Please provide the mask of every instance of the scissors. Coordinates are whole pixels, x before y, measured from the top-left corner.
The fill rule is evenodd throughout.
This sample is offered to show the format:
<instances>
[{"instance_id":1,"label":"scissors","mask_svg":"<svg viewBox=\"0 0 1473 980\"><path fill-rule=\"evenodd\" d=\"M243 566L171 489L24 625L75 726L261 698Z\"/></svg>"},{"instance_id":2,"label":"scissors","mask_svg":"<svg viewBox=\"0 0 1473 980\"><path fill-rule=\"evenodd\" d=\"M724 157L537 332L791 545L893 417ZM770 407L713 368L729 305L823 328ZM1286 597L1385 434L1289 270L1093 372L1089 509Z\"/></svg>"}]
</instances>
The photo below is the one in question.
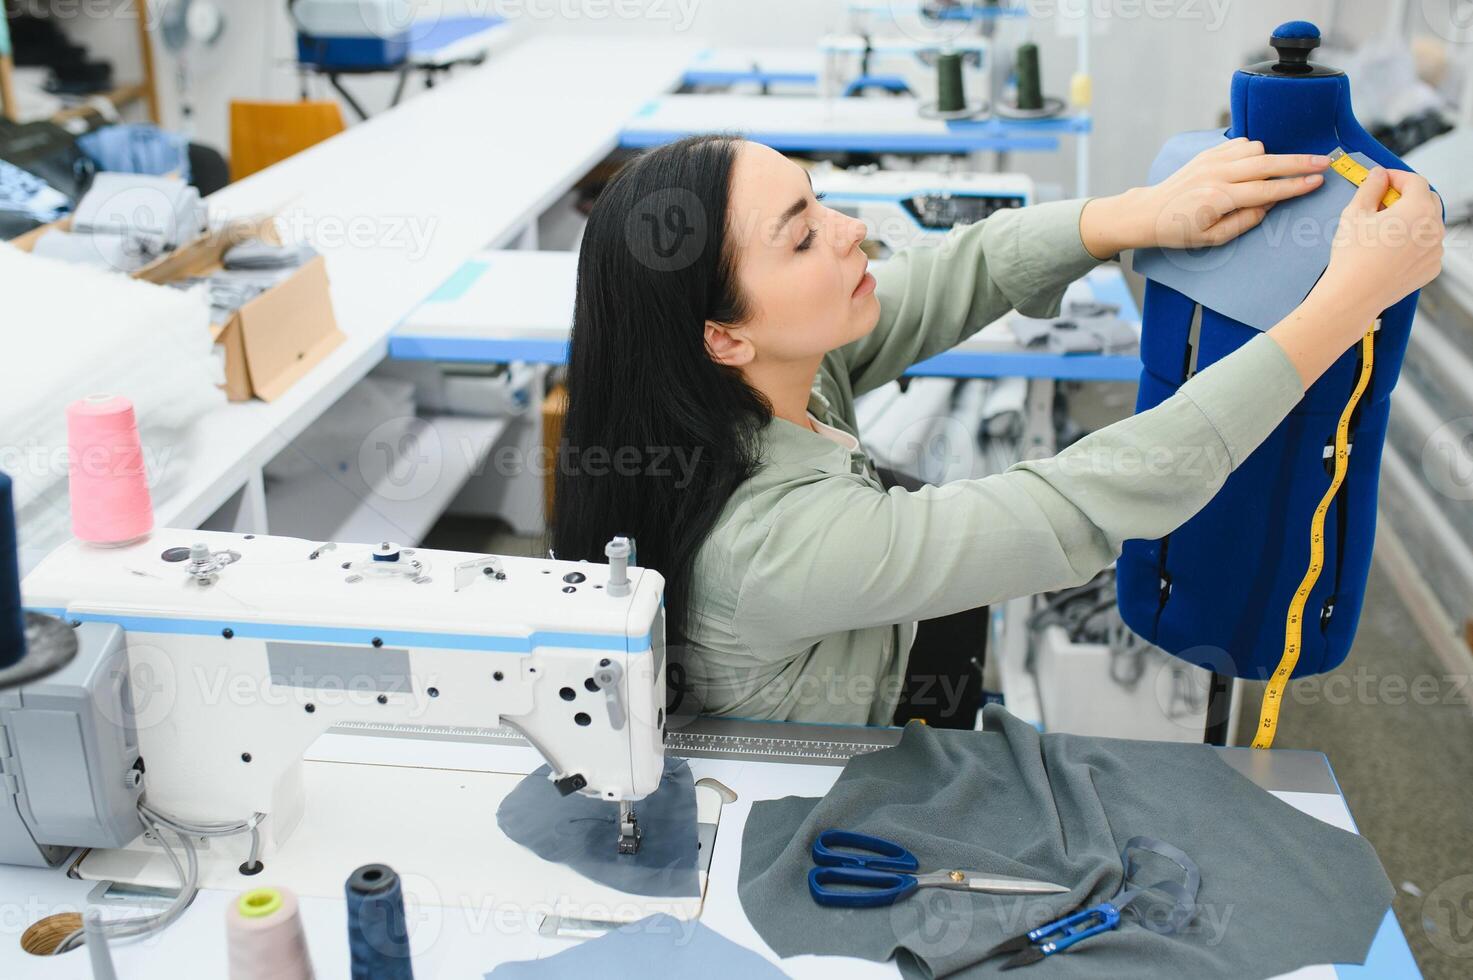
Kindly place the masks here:
<instances>
[{"instance_id":1,"label":"scissors","mask_svg":"<svg viewBox=\"0 0 1473 980\"><path fill-rule=\"evenodd\" d=\"M1067 949L1081 941L1120 926L1124 909L1143 896L1155 892L1171 898L1173 903L1164 919L1158 922L1149 917L1142 917L1142 924L1151 931L1170 936L1195 917L1197 894L1201 881L1200 871L1194 861L1174 845L1150 837L1135 837L1128 841L1122 853L1124 875L1121 887L1111 899L1066 914L1060 918L1000 943L985 954L984 960L1006 953L1014 955L1000 967L1004 971L1031 964ZM1182 881L1167 880L1144 886L1134 884L1131 880L1140 868L1134 852L1154 853L1178 865L1182 873Z\"/></svg>"},{"instance_id":2,"label":"scissors","mask_svg":"<svg viewBox=\"0 0 1473 980\"><path fill-rule=\"evenodd\" d=\"M812 846L812 857L815 863L808 876L810 893L817 904L845 908L869 908L890 905L924 887L1002 894L1056 894L1071 891L1065 886L1045 881L988 875L973 871L949 870L920 874L918 859L902 846L886 839L847 830L830 829L819 834ZM848 886L843 890L826 887L832 885Z\"/></svg>"}]
</instances>

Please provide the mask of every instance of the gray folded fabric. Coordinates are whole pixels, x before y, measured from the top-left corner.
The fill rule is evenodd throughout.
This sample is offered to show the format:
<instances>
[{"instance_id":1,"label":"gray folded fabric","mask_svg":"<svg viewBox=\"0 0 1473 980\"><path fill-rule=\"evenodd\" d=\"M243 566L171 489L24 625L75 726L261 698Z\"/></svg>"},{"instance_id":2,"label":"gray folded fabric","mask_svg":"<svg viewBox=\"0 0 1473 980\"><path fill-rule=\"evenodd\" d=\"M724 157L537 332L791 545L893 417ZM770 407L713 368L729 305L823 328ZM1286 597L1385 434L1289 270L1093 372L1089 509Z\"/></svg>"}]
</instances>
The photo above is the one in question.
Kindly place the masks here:
<instances>
[{"instance_id":1,"label":"gray folded fabric","mask_svg":"<svg viewBox=\"0 0 1473 980\"><path fill-rule=\"evenodd\" d=\"M1104 353L1127 353L1139 349L1139 335L1135 327L1116 316L1107 314L1086 319L1082 327L1095 335L1101 342Z\"/></svg>"},{"instance_id":2,"label":"gray folded fabric","mask_svg":"<svg viewBox=\"0 0 1473 980\"><path fill-rule=\"evenodd\" d=\"M52 229L43 233L34 244L31 254L58 260L106 268L130 274L146 265L160 254L155 242L129 235L100 232L74 232Z\"/></svg>"},{"instance_id":3,"label":"gray folded fabric","mask_svg":"<svg viewBox=\"0 0 1473 980\"><path fill-rule=\"evenodd\" d=\"M1053 330L1048 333L1046 340L1050 352L1066 354L1071 353L1098 352L1113 354L1128 353L1138 348L1138 336L1131 326L1112 314L1087 317L1078 317L1055 321Z\"/></svg>"},{"instance_id":4,"label":"gray folded fabric","mask_svg":"<svg viewBox=\"0 0 1473 980\"><path fill-rule=\"evenodd\" d=\"M313 248L305 244L291 245L279 245L257 240L249 240L233 246L224 253L222 264L226 270L266 270L289 269L299 267L317 254Z\"/></svg>"},{"instance_id":5,"label":"gray folded fabric","mask_svg":"<svg viewBox=\"0 0 1473 980\"><path fill-rule=\"evenodd\" d=\"M142 237L154 242L159 250L170 250L198 236L205 229L207 210L196 188L176 178L135 174L103 172L96 175L88 191L78 203L73 220L73 230L80 232L104 232Z\"/></svg>"},{"instance_id":6,"label":"gray folded fabric","mask_svg":"<svg viewBox=\"0 0 1473 980\"><path fill-rule=\"evenodd\" d=\"M1203 874L1195 921L1170 937L1149 931L1133 915L1160 912L1161 905L1128 910L1121 928L1091 938L1026 970L1031 978L1095 978L1270 977L1314 963L1362 963L1390 904L1392 889L1370 844L1283 803L1227 766L1206 746L1040 734L996 705L986 707L984 733L944 731L911 724L896 747L853 758L829 794L821 800L790 798L754 803L745 827L738 889L743 908L762 938L783 957L807 953L896 960L908 977L993 976L1007 957L978 961L992 946L1078 906L1110 898L1122 883L1120 852L1128 838L1144 834L1175 844L1194 859ZM895 840L918 856L922 870L961 869L1054 881L1074 887L1069 895L1025 898L925 889L889 907L856 910L820 907L807 892L813 838L827 828L850 829Z\"/></svg>"},{"instance_id":7,"label":"gray folded fabric","mask_svg":"<svg viewBox=\"0 0 1473 980\"><path fill-rule=\"evenodd\" d=\"M1026 348L1044 344L1054 327L1054 320L1027 317L1017 313L1007 318L1007 323L1019 345Z\"/></svg>"},{"instance_id":8,"label":"gray folded fabric","mask_svg":"<svg viewBox=\"0 0 1473 980\"><path fill-rule=\"evenodd\" d=\"M1027 348L1043 348L1054 354L1103 353L1119 354L1132 352L1138 348L1139 340L1134 328L1114 314L1114 307L1105 308L1100 304L1078 304L1079 309L1067 310L1058 318L1042 319L1013 315L1006 322L1020 346Z\"/></svg>"},{"instance_id":9,"label":"gray folded fabric","mask_svg":"<svg viewBox=\"0 0 1473 980\"><path fill-rule=\"evenodd\" d=\"M203 284L208 288L211 306L211 323L224 324L234 312L274 287L288 277L290 270L237 270L221 269L204 276L180 278L166 284L173 288L187 290Z\"/></svg>"},{"instance_id":10,"label":"gray folded fabric","mask_svg":"<svg viewBox=\"0 0 1473 980\"><path fill-rule=\"evenodd\" d=\"M1082 327L1081 323L1071 320L1061 320L1055 322L1046 337L1046 345L1051 353L1067 354L1100 352L1103 348L1102 340L1093 332Z\"/></svg>"}]
</instances>

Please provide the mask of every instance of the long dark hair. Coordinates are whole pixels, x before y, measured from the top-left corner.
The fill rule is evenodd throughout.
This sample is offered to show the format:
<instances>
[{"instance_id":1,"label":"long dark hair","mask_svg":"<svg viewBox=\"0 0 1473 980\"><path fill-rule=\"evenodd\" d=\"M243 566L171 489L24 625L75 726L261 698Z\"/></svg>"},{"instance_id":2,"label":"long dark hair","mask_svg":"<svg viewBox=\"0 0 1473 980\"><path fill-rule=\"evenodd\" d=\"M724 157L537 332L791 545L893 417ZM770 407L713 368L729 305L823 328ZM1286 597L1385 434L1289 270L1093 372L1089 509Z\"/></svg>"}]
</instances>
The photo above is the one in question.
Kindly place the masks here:
<instances>
[{"instance_id":1,"label":"long dark hair","mask_svg":"<svg viewBox=\"0 0 1473 980\"><path fill-rule=\"evenodd\" d=\"M758 467L757 433L771 418L770 404L734 370L717 364L707 355L704 322L739 323L748 313L737 286L734 251L727 239L727 199L738 137L697 135L663 146L632 160L606 186L592 207L581 247L568 374L568 405L557 465L553 544L558 559L604 561L604 546L614 534L634 537L638 563L664 575L667 631L672 643L685 641L692 616L690 585L695 556L731 495Z\"/></svg>"}]
</instances>

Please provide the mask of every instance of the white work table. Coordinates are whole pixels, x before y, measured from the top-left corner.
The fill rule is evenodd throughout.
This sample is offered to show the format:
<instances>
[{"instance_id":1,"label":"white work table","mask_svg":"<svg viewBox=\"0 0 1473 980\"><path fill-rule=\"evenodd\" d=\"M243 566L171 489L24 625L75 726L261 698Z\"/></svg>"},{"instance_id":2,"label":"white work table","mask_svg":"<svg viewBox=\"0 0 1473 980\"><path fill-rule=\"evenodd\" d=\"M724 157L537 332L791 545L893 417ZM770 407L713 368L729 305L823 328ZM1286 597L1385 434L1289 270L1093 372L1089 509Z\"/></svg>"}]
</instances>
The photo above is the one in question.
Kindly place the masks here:
<instances>
[{"instance_id":1,"label":"white work table","mask_svg":"<svg viewBox=\"0 0 1473 980\"><path fill-rule=\"evenodd\" d=\"M759 937L741 908L737 886L743 828L753 802L790 795L819 796L828 791L841 770L836 766L698 758L689 760L695 778L715 777L736 792L738 799L722 809L700 922L731 940L759 952L795 978L894 978L900 975L895 965L847 958L803 956L779 960ZM539 936L537 912L524 912L510 899L487 908L442 907L412 902L409 922L416 980L477 978L501 962L547 957L574 945L572 940ZM83 952L51 960L21 952L18 939L26 924L48 913L78 910L96 883L68 879L61 871L0 867L0 890L7 898L0 924L0 974L10 980L85 980L90 975ZM114 947L114 958L120 980L193 980L226 977L224 908L233 893L205 890L175 925L148 942ZM507 765L528 766L529 749L465 742L433 742L329 732L309 753L309 757L346 762L374 761L449 768L524 771ZM1326 761L1318 752L1221 750L1228 763L1290 805L1349 831L1356 828ZM1419 976L1402 932L1389 910L1364 966L1313 966L1292 973L1293 980L1393 980ZM349 976L345 904L337 899L303 898L300 907L318 980L336 980ZM493 814L466 814L495 834ZM400 874L413 875L415 869L399 867Z\"/></svg>"},{"instance_id":2,"label":"white work table","mask_svg":"<svg viewBox=\"0 0 1473 980\"><path fill-rule=\"evenodd\" d=\"M347 340L276 401L224 405L200 419L189 434L188 476L173 493L154 502L160 526L198 526L242 489L260 494L260 468L385 356L390 330L477 250L506 244L616 146L621 125L640 104L677 84L696 46L679 43L535 36L434 90L211 196L212 212L219 217L280 211L290 230L307 230L327 259L335 315Z\"/></svg>"},{"instance_id":3,"label":"white work table","mask_svg":"<svg viewBox=\"0 0 1473 980\"><path fill-rule=\"evenodd\" d=\"M527 361L551 364L566 363L576 287L577 253L556 251L485 250L471 257L396 328L388 346L390 358L447 362L496 362ZM1053 354L1021 347L1003 319L985 327L955 349L913 367L906 373L921 376L970 377L1017 377L1134 382L1140 374L1138 354ZM1140 316L1118 265L1107 264L1091 271L1084 281L1097 300L1118 305L1121 319L1138 325Z\"/></svg>"},{"instance_id":4,"label":"white work table","mask_svg":"<svg viewBox=\"0 0 1473 980\"><path fill-rule=\"evenodd\" d=\"M672 94L652 99L628 121L621 136L621 145L635 149L658 145L695 133L731 130L781 151L863 151L879 153L965 153L1000 150L1045 151L1057 149L1061 135L1089 133L1091 122L1087 114L1067 114L1054 119L1019 121L996 118L948 122L922 117L914 98L825 98L807 95Z\"/></svg>"},{"instance_id":5,"label":"white work table","mask_svg":"<svg viewBox=\"0 0 1473 980\"><path fill-rule=\"evenodd\" d=\"M749 84L777 87L790 86L811 92L817 85L823 66L823 55L815 46L726 46L704 49L696 53L684 74L684 84L694 86L727 86Z\"/></svg>"}]
</instances>

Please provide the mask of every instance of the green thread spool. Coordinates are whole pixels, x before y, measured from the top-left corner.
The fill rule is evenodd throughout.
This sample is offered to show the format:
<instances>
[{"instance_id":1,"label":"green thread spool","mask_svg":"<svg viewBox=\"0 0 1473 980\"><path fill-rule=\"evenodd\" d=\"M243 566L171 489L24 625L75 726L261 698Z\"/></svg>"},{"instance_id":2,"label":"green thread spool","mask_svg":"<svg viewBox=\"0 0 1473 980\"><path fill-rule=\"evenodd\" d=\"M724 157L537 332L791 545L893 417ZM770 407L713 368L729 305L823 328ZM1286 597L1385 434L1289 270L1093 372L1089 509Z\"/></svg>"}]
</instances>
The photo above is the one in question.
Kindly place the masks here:
<instances>
[{"instance_id":1,"label":"green thread spool","mask_svg":"<svg viewBox=\"0 0 1473 980\"><path fill-rule=\"evenodd\" d=\"M1044 106L1042 90L1038 47L1035 43L1027 42L1018 47L1015 60L1015 66L1017 85L1017 108L1021 110L1041 110Z\"/></svg>"},{"instance_id":2,"label":"green thread spool","mask_svg":"<svg viewBox=\"0 0 1473 980\"><path fill-rule=\"evenodd\" d=\"M938 82L937 111L945 113L962 111L966 109L966 100L963 86L962 65L962 54L953 52L939 54L937 61L937 76Z\"/></svg>"}]
</instances>

